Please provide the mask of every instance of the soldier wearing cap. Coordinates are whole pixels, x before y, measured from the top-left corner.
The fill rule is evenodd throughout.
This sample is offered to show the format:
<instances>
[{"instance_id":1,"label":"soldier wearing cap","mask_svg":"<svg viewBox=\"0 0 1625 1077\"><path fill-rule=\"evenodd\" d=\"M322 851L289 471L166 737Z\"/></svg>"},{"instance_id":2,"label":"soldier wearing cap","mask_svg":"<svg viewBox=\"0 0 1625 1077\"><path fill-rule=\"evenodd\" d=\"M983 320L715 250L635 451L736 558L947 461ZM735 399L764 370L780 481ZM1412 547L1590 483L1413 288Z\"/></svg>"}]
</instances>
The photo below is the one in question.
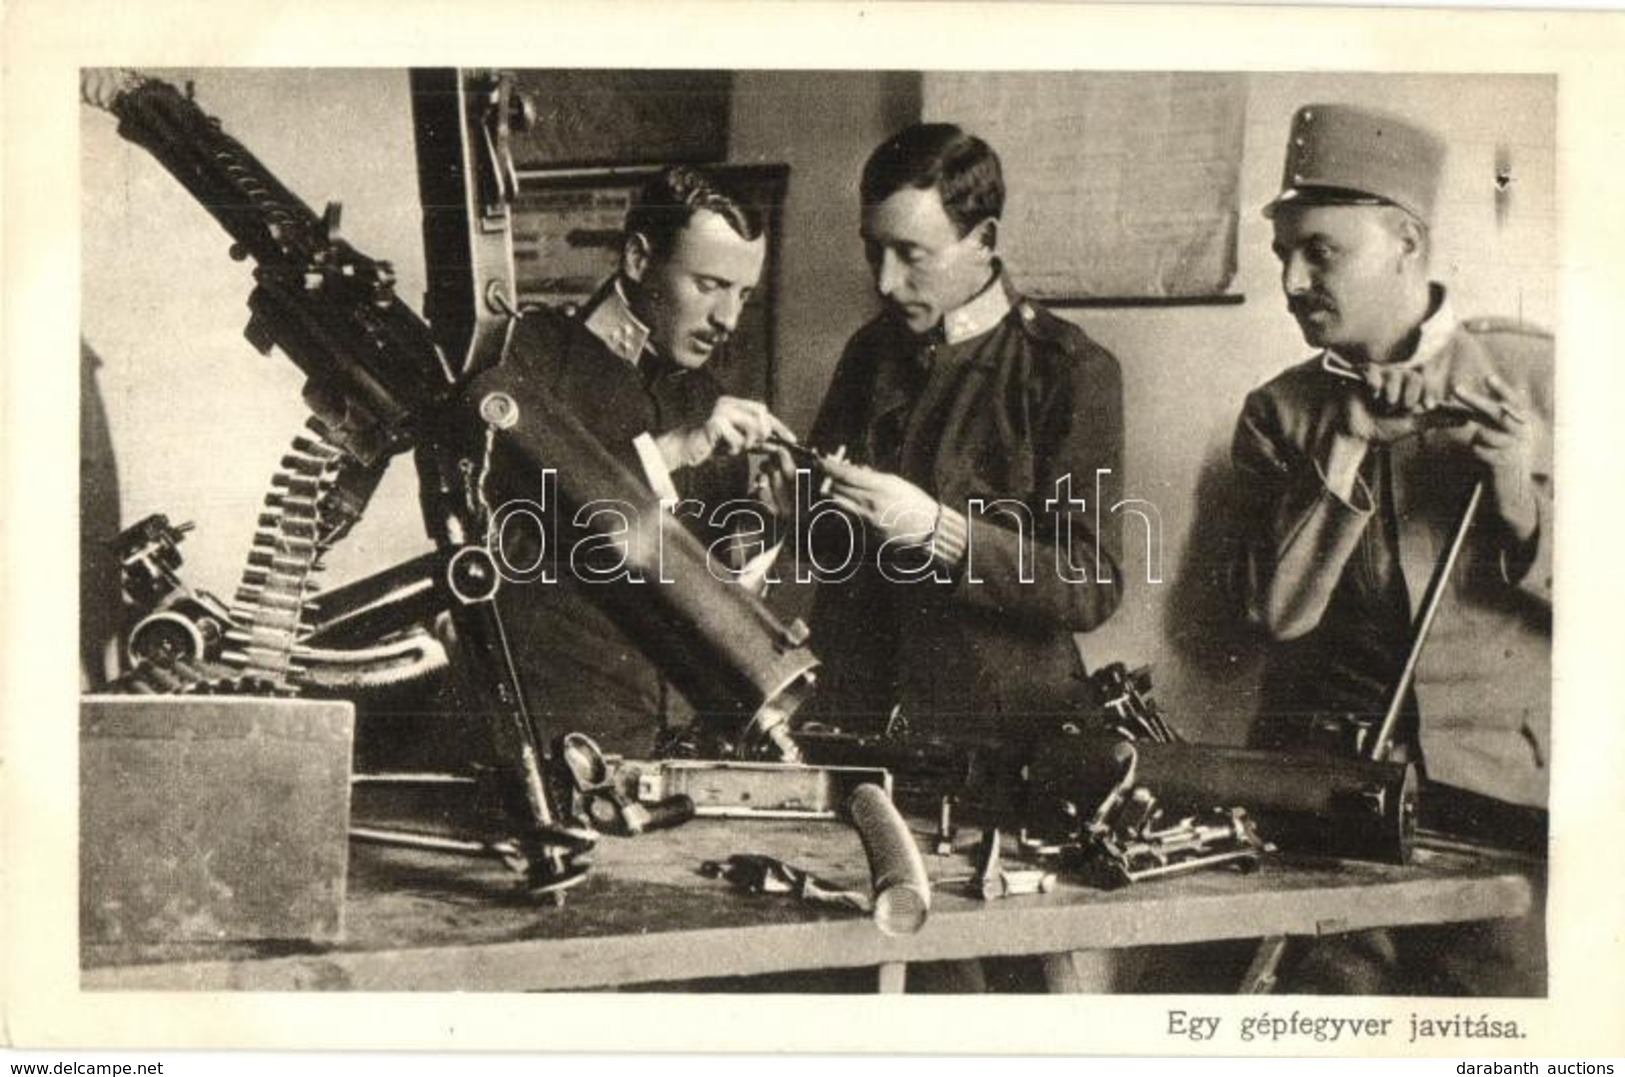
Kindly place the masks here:
<instances>
[{"instance_id":1,"label":"soldier wearing cap","mask_svg":"<svg viewBox=\"0 0 1625 1077\"><path fill-rule=\"evenodd\" d=\"M986 142L950 124L918 124L894 134L874 151L861 174L861 239L884 311L849 340L808 441L825 452L845 449L846 460L828 460L829 495L853 520L861 559L848 579L820 579L811 622L826 674L812 705L844 727L882 721L896 706L917 731L995 735L1070 708L1082 667L1073 634L1096 628L1115 612L1121 595L1120 533L1111 514L1093 503L1098 487L1108 508L1121 496L1123 425L1119 365L1108 351L1019 292L996 257L1005 190L999 160Z\"/></svg>"},{"instance_id":2,"label":"soldier wearing cap","mask_svg":"<svg viewBox=\"0 0 1625 1077\"><path fill-rule=\"evenodd\" d=\"M1232 459L1249 503L1244 581L1250 613L1273 638L1258 738L1266 744L1296 746L1309 738L1319 715L1381 719L1400 680L1424 593L1475 484L1483 483L1483 499L1403 704L1394 751L1418 764L1424 778L1422 824L1544 853L1550 729L1552 339L1542 331L1502 320L1458 321L1445 286L1430 277L1430 232L1446 148L1436 136L1401 119L1345 104L1301 108L1293 120L1281 193L1268 207L1287 305L1316 354L1248 395L1235 432ZM1403 936L1368 935L1310 952L1296 988L1530 995L1544 991L1543 927L1533 919L1510 931L1435 928L1426 947L1407 947Z\"/></svg>"}]
</instances>

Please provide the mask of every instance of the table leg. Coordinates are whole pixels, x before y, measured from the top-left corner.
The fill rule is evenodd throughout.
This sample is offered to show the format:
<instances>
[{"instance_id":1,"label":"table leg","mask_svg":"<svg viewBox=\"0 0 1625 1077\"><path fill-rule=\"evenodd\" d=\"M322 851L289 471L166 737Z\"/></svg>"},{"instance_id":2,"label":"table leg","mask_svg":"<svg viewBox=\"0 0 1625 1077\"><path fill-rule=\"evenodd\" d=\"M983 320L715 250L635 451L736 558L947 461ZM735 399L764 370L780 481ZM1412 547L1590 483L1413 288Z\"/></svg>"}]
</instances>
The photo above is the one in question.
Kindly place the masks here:
<instances>
[{"instance_id":1,"label":"table leg","mask_svg":"<svg viewBox=\"0 0 1625 1077\"><path fill-rule=\"evenodd\" d=\"M1044 977L1049 993L1092 994L1110 994L1116 985L1117 957L1111 950L1079 950L1042 955Z\"/></svg>"},{"instance_id":2,"label":"table leg","mask_svg":"<svg viewBox=\"0 0 1625 1077\"><path fill-rule=\"evenodd\" d=\"M1242 979L1238 994L1271 994L1276 984L1279 967L1288 943L1287 936L1272 936L1261 939L1256 953Z\"/></svg>"},{"instance_id":3,"label":"table leg","mask_svg":"<svg viewBox=\"0 0 1625 1077\"><path fill-rule=\"evenodd\" d=\"M905 989L907 966L905 962L889 962L878 965L878 974L877 991L881 994L903 994Z\"/></svg>"}]
</instances>

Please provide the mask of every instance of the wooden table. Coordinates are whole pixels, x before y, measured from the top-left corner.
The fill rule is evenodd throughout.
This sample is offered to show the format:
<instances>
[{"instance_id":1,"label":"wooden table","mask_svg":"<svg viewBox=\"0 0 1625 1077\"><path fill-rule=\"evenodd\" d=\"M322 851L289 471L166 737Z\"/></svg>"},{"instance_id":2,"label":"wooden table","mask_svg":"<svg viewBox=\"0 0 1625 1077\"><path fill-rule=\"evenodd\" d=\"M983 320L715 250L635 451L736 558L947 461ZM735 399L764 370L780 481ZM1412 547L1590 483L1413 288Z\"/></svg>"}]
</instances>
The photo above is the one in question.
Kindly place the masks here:
<instances>
[{"instance_id":1,"label":"wooden table","mask_svg":"<svg viewBox=\"0 0 1625 1077\"><path fill-rule=\"evenodd\" d=\"M1063 879L1053 893L983 902L948 884L935 892L930 916L920 933L887 938L861 913L802 905L787 896L748 895L698 873L700 862L746 852L776 856L842 886L868 889L867 866L854 830L842 823L698 820L675 830L601 842L594 870L561 907L521 899L506 868L480 860L352 843L343 943L325 945L290 942L82 947L82 982L86 989L313 990L574 990L814 969L875 967L880 990L900 990L906 963L1042 954L1051 987L1089 992L1109 989L1109 954L1126 948L1232 939L1308 936L1367 928L1511 917L1531 907L1531 883L1513 866L1455 852L1421 850L1407 868L1348 862L1269 862L1251 876L1220 868L1103 893ZM968 874L970 846L952 856L925 858L934 879Z\"/></svg>"}]
</instances>

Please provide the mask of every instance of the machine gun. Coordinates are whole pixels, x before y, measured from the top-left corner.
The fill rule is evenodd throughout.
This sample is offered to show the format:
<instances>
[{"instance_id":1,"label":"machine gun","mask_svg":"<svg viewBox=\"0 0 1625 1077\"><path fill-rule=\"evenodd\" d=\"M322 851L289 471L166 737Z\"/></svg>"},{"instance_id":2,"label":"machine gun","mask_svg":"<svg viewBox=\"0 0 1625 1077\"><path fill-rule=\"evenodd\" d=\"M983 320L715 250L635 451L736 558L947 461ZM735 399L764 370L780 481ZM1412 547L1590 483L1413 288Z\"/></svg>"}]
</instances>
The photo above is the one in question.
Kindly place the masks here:
<instances>
[{"instance_id":1,"label":"machine gun","mask_svg":"<svg viewBox=\"0 0 1625 1077\"><path fill-rule=\"evenodd\" d=\"M255 284L245 336L263 355L280 348L308 378L303 397L321 425L321 433L361 464L371 468L413 445L415 426L453 394L453 379L433 344L428 326L395 295L393 266L358 252L340 234L342 205L330 202L320 218L186 94L166 82L127 71L87 71L81 83L83 99L116 115L120 135L151 153L223 227L233 241L229 252L235 260L253 259Z\"/></svg>"},{"instance_id":2,"label":"machine gun","mask_svg":"<svg viewBox=\"0 0 1625 1077\"><path fill-rule=\"evenodd\" d=\"M580 879L594 834L563 823L547 773L551 737L526 704L495 598L502 576L486 543L491 521L483 506L452 491L424 502L437 553L320 597L313 578L322 556L357 521L390 460L437 431L482 432L520 484L550 468L562 477L558 513L592 498L610 497L648 506L634 556L659 552L676 585L650 584L639 602L619 602L611 613L662 662L694 682L696 709L722 732L710 740L774 758L795 758L788 720L811 685L816 664L799 626L782 624L750 596L710 575L706 552L564 407L547 398L525 398L523 408L495 382L475 393L470 384L483 369L498 365L514 310L493 308L478 353L436 341L433 330L395 295L390 264L363 256L340 237L337 204L319 217L190 98L166 82L123 71L90 71L80 81L83 99L117 117L121 135L147 150L201 203L232 238L231 256L255 262L247 338L260 351L282 350L307 376L303 397L313 412L309 434L297 437L274 479L241 585L218 640L205 639L206 658L244 671L227 689L296 694L318 684L315 647L352 645L403 631L417 619L446 609L457 627L464 680L477 691L501 777L502 801L518 836L502 843L535 893L555 894ZM488 101L459 92L453 99L466 142L468 170L506 169L488 129L505 130L517 99L493 76ZM481 229L508 243L499 206L481 208ZM201 680L158 680L163 690L194 690ZM655 640L683 638L682 652L658 649ZM457 297L439 303L451 325ZM511 185L497 188L497 202L513 193Z\"/></svg>"},{"instance_id":3,"label":"machine gun","mask_svg":"<svg viewBox=\"0 0 1625 1077\"><path fill-rule=\"evenodd\" d=\"M1105 882L1118 883L1211 864L1252 859L1268 845L1290 852L1399 863L1408 861L1415 830L1416 775L1413 767L1311 752L1290 753L1181 742L1151 700L1149 672L1112 665L1093 675L1094 709L1044 729L996 741L950 740L892 732L875 736L804 727L796 735L808 760L827 765L883 767L893 772L900 796L941 811L941 838L948 836L950 803L979 814L996 825L1023 832L1026 848L1055 855Z\"/></svg>"}]
</instances>

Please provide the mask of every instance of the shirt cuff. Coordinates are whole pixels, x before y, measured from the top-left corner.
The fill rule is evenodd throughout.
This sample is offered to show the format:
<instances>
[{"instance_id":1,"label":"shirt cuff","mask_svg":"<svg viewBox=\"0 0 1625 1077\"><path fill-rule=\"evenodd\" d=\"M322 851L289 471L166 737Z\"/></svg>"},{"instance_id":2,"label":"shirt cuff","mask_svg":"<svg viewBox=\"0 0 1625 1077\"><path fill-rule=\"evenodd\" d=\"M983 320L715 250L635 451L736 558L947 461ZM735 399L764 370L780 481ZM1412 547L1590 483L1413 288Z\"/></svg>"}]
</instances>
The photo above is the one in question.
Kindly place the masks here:
<instances>
[{"instance_id":1,"label":"shirt cuff","mask_svg":"<svg viewBox=\"0 0 1625 1077\"><path fill-rule=\"evenodd\" d=\"M1375 497L1362 474L1357 469L1353 476L1353 484L1349 497L1344 497L1335 490L1329 481L1324 464L1318 460L1313 461L1324 495L1343 508L1361 516L1368 516L1375 511Z\"/></svg>"},{"instance_id":2,"label":"shirt cuff","mask_svg":"<svg viewBox=\"0 0 1625 1077\"><path fill-rule=\"evenodd\" d=\"M750 558L735 575L736 583L751 593L759 596L765 593L768 585L772 582L769 578L771 570L783 546L782 540Z\"/></svg>"},{"instance_id":3,"label":"shirt cuff","mask_svg":"<svg viewBox=\"0 0 1625 1077\"><path fill-rule=\"evenodd\" d=\"M647 480L652 490L664 501L676 502L680 499L662 454L652 435L646 432L634 438L633 444L643 468Z\"/></svg>"},{"instance_id":4,"label":"shirt cuff","mask_svg":"<svg viewBox=\"0 0 1625 1077\"><path fill-rule=\"evenodd\" d=\"M968 523L964 515L945 505L939 505L938 516L930 538L930 550L932 558L942 564L952 567L957 566L962 560L968 545Z\"/></svg>"},{"instance_id":5,"label":"shirt cuff","mask_svg":"<svg viewBox=\"0 0 1625 1077\"><path fill-rule=\"evenodd\" d=\"M1545 539L1543 533L1548 524L1538 499L1536 505L1537 518L1534 532L1526 540L1519 540L1508 533L1499 545L1498 564L1502 581L1510 587L1524 586L1540 557Z\"/></svg>"}]
</instances>

